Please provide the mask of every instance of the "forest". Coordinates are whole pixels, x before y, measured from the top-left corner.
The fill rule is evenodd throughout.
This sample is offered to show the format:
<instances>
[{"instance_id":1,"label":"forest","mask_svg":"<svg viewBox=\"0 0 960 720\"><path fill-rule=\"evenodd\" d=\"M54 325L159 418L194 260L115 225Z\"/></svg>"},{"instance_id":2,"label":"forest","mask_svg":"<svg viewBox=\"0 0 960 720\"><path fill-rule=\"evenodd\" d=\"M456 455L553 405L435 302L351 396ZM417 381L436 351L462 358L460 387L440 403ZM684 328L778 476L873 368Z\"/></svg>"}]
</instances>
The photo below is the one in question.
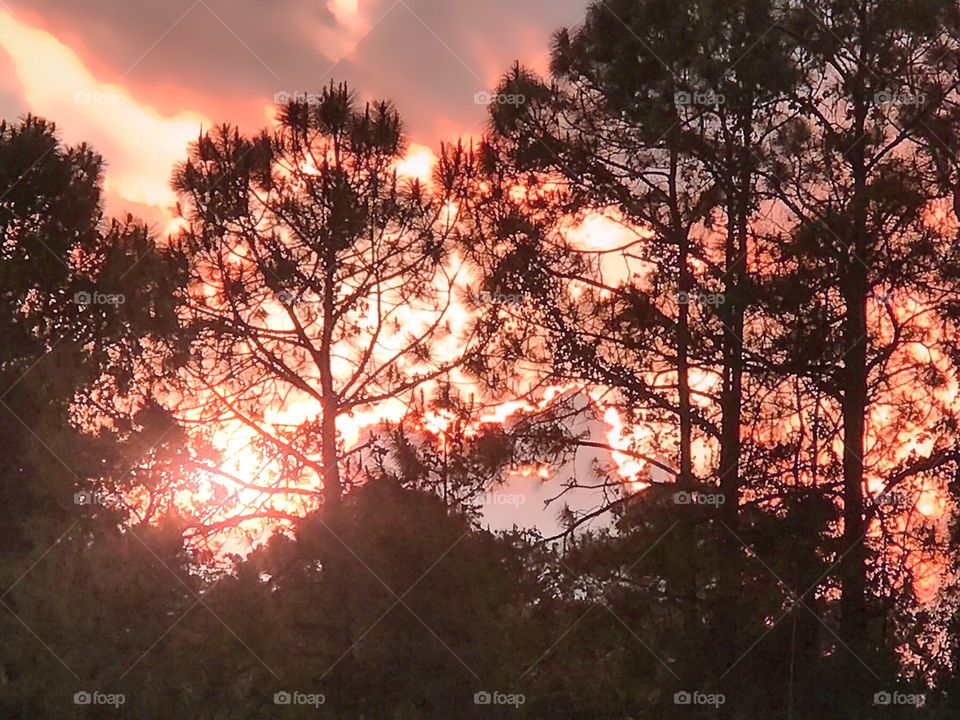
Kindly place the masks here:
<instances>
[{"instance_id":1,"label":"forest","mask_svg":"<svg viewBox=\"0 0 960 720\"><path fill-rule=\"evenodd\" d=\"M501 718L563 720L956 718L960 712L960 156L960 5L944 0L593 0L581 24L554 33L546 75L515 62L489 92L483 138L442 144L428 179L401 172L410 144L399 103L332 79L281 99L274 122L250 133L225 118L201 131L165 180L177 195L175 223L167 230L104 205L106 163L94 146L64 141L57 119L30 114L0 122L0 715L16 720L84 718L426 720ZM525 526L506 511L521 505L551 521Z\"/></svg>"}]
</instances>

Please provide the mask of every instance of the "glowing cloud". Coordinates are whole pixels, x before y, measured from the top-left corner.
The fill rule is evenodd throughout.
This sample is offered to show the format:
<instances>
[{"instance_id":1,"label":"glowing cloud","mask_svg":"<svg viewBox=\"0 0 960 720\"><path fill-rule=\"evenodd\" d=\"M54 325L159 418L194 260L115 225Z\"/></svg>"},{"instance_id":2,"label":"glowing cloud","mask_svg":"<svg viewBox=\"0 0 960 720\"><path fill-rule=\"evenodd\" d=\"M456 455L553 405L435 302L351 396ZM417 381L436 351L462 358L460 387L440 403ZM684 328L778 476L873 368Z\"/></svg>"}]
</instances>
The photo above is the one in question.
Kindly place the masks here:
<instances>
[{"instance_id":1,"label":"glowing cloud","mask_svg":"<svg viewBox=\"0 0 960 720\"><path fill-rule=\"evenodd\" d=\"M359 0L328 0L327 4L328 8L336 18L338 22L343 23L357 14L359 7Z\"/></svg>"},{"instance_id":2,"label":"glowing cloud","mask_svg":"<svg viewBox=\"0 0 960 720\"><path fill-rule=\"evenodd\" d=\"M67 142L89 141L108 162L106 185L107 194L131 202L167 209L175 200L169 185L170 172L174 163L185 157L187 144L197 137L201 125L210 122L198 114L183 112L173 117L163 116L149 105L138 103L122 84L105 82L94 77L74 51L48 32L29 26L0 9L0 46L10 57L20 85L20 91L33 112L57 122Z\"/></svg>"},{"instance_id":3,"label":"glowing cloud","mask_svg":"<svg viewBox=\"0 0 960 720\"><path fill-rule=\"evenodd\" d=\"M406 157L397 164L397 172L400 176L419 180L423 183L427 183L431 180L433 169L437 159L431 148L413 142L408 149Z\"/></svg>"}]
</instances>

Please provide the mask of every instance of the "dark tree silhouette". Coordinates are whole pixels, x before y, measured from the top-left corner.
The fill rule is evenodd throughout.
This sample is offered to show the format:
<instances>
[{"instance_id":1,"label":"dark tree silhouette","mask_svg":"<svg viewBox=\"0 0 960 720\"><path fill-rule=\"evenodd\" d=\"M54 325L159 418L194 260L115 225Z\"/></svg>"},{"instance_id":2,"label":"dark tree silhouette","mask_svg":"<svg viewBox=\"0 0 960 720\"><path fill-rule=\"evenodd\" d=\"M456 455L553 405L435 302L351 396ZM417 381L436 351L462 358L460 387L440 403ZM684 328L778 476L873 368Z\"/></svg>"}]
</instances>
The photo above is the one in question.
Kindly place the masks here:
<instances>
[{"instance_id":1,"label":"dark tree silhouette","mask_svg":"<svg viewBox=\"0 0 960 720\"><path fill-rule=\"evenodd\" d=\"M296 495L298 488L316 493L321 485L326 503L336 505L351 480L342 478L343 451L336 424L346 416L390 401L409 402L414 389L449 372L461 359L437 358L431 349L450 329L446 312L451 300L452 277L444 273L445 234L453 220L441 193L432 194L417 181L399 177L396 167L406 148L398 113L385 101L360 106L346 86L330 86L313 102L294 102L282 109L279 129L248 138L225 126L202 136L173 178L189 227L173 240L170 250L190 267L190 282L182 297L189 323L197 330L194 359L186 366L188 381L196 388L197 415L202 423L228 421L248 428L259 451L279 469L274 486L257 488L266 495ZM312 409L303 418L271 424L265 418L267 411L295 401Z\"/></svg>"}]
</instances>

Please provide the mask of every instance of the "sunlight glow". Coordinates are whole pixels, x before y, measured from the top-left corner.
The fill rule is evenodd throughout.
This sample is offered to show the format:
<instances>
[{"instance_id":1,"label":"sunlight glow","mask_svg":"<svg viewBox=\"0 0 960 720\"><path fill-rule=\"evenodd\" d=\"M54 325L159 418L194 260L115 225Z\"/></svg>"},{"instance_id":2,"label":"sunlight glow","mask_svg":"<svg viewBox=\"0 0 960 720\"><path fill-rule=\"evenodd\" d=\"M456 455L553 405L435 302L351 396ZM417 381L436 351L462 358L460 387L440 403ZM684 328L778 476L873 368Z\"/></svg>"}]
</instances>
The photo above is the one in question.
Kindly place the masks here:
<instances>
[{"instance_id":1,"label":"sunlight glow","mask_svg":"<svg viewBox=\"0 0 960 720\"><path fill-rule=\"evenodd\" d=\"M139 102L122 83L122 78L111 83L95 77L73 50L45 31L28 26L0 8L0 46L11 58L25 98L32 111L46 117L65 119L61 129L68 142L89 141L108 161L107 192L128 201L165 209L175 201L169 185L170 168L184 156L188 143L197 137L201 124L210 125L207 119L194 113L183 112L173 117L164 116L148 104Z\"/></svg>"},{"instance_id":2,"label":"sunlight glow","mask_svg":"<svg viewBox=\"0 0 960 720\"><path fill-rule=\"evenodd\" d=\"M397 171L399 176L417 180L425 184L430 182L437 159L432 149L426 146L413 143L409 148L405 158L397 164Z\"/></svg>"}]
</instances>

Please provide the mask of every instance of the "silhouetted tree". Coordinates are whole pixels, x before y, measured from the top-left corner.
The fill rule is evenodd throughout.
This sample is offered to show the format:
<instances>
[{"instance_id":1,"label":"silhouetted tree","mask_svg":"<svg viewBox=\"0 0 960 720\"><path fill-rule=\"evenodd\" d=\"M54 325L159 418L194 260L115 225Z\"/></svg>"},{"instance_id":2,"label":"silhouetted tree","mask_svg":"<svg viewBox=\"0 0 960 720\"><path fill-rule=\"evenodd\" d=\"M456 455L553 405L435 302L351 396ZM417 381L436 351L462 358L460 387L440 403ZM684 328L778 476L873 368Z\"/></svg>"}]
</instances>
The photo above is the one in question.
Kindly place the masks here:
<instances>
[{"instance_id":1,"label":"silhouetted tree","mask_svg":"<svg viewBox=\"0 0 960 720\"><path fill-rule=\"evenodd\" d=\"M343 454L336 424L353 413L387 404L408 401L414 389L449 372L460 358L437 358L432 347L450 330L446 310L451 300L452 279L444 273L444 235L453 219L444 201L418 182L398 175L397 164L406 150L398 112L387 101L359 105L347 87L330 85L316 98L283 106L277 129L248 138L225 126L201 137L173 177L188 227L171 242L171 250L190 267L190 283L182 297L186 321L198 330L194 358L185 371L196 392L197 415L204 423L228 421L245 427L255 439L252 446L280 468L271 494L282 496L297 487L323 491L327 504L336 505L349 482L341 477ZM307 408L300 418L269 423L266 415L295 403Z\"/></svg>"}]
</instances>

